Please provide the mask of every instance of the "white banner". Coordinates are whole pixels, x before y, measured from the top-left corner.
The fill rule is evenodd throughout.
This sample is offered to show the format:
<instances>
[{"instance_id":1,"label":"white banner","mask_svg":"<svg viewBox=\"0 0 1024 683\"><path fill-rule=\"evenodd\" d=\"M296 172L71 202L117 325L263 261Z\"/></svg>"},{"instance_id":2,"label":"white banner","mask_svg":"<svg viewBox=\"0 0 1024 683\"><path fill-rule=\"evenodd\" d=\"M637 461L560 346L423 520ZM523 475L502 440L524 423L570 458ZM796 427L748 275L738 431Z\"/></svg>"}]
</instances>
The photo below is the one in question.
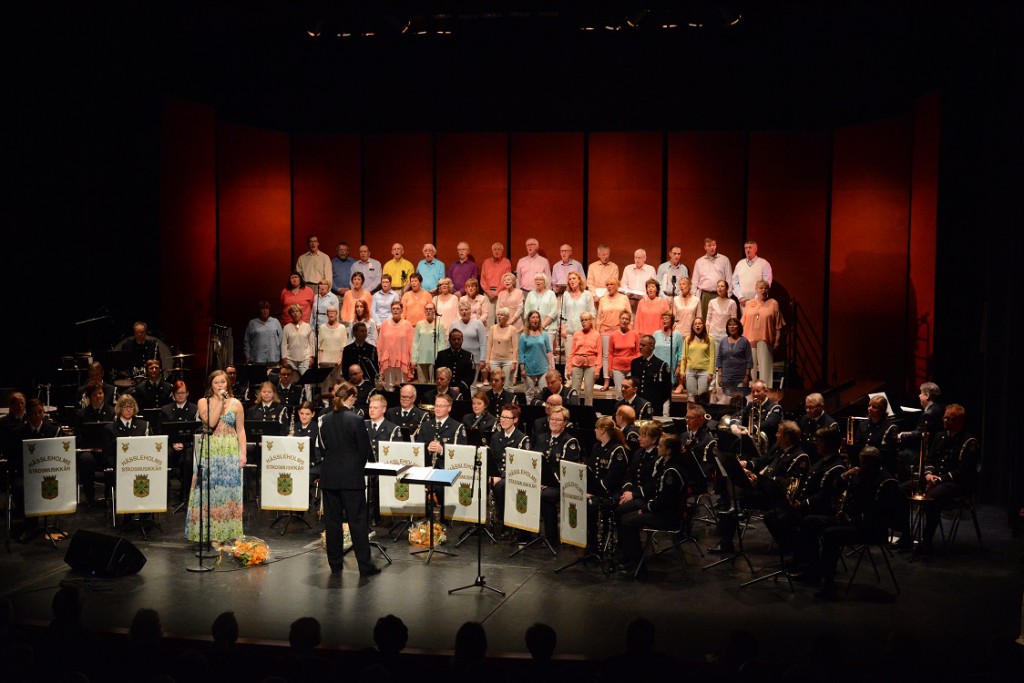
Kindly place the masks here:
<instances>
[{"instance_id":1,"label":"white banner","mask_svg":"<svg viewBox=\"0 0 1024 683\"><path fill-rule=\"evenodd\" d=\"M119 514L134 513L154 513L167 511L168 463L168 436L162 435L145 437L118 437L115 458L116 462L114 467L116 485L115 512Z\"/></svg>"},{"instance_id":2,"label":"white banner","mask_svg":"<svg viewBox=\"0 0 1024 683\"><path fill-rule=\"evenodd\" d=\"M261 461L261 509L304 512L308 510L309 497L310 437L264 436L262 440Z\"/></svg>"},{"instance_id":3,"label":"white banner","mask_svg":"<svg viewBox=\"0 0 1024 683\"><path fill-rule=\"evenodd\" d=\"M77 503L77 478L76 442L74 437L53 438L24 440L23 451L25 506L25 517L33 517L75 513Z\"/></svg>"},{"instance_id":4,"label":"white banner","mask_svg":"<svg viewBox=\"0 0 1024 683\"><path fill-rule=\"evenodd\" d=\"M446 458L445 463L447 469L456 469L461 471L461 475L455 485L451 487L446 495L446 519L471 523L483 523L487 518L487 503L486 488L487 476L486 467L487 449L483 447L478 448L470 445L445 445ZM478 449L481 460L480 478L474 487L473 476L474 465ZM483 493L483 498L480 502L479 511L481 518L478 522L478 500ZM451 514L447 513L451 509Z\"/></svg>"},{"instance_id":5,"label":"white banner","mask_svg":"<svg viewBox=\"0 0 1024 683\"><path fill-rule=\"evenodd\" d=\"M506 477L504 524L506 526L532 532L539 532L540 518L541 463L542 453L513 448L507 448L505 452L506 462Z\"/></svg>"},{"instance_id":6,"label":"white banner","mask_svg":"<svg viewBox=\"0 0 1024 683\"><path fill-rule=\"evenodd\" d=\"M386 516L425 515L425 486L405 483L394 477L378 476L380 514ZM379 442L379 462L407 465L414 467L423 467L425 446L420 443L394 442Z\"/></svg>"},{"instance_id":7,"label":"white banner","mask_svg":"<svg viewBox=\"0 0 1024 683\"><path fill-rule=\"evenodd\" d=\"M587 467L583 464L563 460L559 462L560 472L560 535L562 543L583 548L587 546Z\"/></svg>"}]
</instances>

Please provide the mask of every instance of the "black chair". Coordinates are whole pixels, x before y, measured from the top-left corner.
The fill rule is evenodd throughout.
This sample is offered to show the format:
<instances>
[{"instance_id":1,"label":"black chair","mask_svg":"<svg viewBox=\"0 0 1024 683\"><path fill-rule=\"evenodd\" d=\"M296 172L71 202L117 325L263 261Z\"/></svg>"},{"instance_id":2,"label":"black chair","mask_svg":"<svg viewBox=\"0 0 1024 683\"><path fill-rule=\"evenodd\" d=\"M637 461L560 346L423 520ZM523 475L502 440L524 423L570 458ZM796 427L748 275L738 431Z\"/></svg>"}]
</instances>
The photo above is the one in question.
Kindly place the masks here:
<instances>
[{"instance_id":1,"label":"black chair","mask_svg":"<svg viewBox=\"0 0 1024 683\"><path fill-rule=\"evenodd\" d=\"M898 596L901 591L889 558L890 554L887 529L881 528L868 530L865 541L853 547L852 554L857 555L857 561L851 574L846 589L848 593L866 554L871 563L878 583L882 580L871 548L877 546L887 568ZM891 511L896 507L895 502L900 495L898 482L894 479L886 479L880 485L875 497L876 505L885 513L887 519L891 519Z\"/></svg>"},{"instance_id":2,"label":"black chair","mask_svg":"<svg viewBox=\"0 0 1024 683\"><path fill-rule=\"evenodd\" d=\"M968 513L973 523L980 549L984 550L981 531L976 509L976 495L974 491L962 494L955 499L955 505L953 517L949 533L945 540L944 548L947 552L955 541L961 522ZM977 469L979 481L981 473L981 463L979 463Z\"/></svg>"},{"instance_id":3,"label":"black chair","mask_svg":"<svg viewBox=\"0 0 1024 683\"><path fill-rule=\"evenodd\" d=\"M639 576L644 565L649 549L654 548L654 557L659 556L671 550L675 550L676 555L683 565L684 573L689 579L689 565L682 548L685 543L692 542L703 559L704 554L697 539L691 534L694 508L688 504L687 509L681 517L678 529L665 529L644 527L641 531L646 537L636 566L633 573L635 579ZM658 537L667 536L671 541L671 546L657 549Z\"/></svg>"}]
</instances>

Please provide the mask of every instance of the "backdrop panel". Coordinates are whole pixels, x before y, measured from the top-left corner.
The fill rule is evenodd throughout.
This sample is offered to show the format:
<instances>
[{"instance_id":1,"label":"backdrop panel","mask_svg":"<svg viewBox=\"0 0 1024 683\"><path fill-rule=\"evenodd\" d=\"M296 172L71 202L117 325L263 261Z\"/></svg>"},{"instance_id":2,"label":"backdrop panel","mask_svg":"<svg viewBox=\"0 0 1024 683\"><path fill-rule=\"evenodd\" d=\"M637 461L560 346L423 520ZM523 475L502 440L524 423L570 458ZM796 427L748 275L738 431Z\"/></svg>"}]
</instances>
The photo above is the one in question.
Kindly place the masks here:
<instances>
[{"instance_id":1,"label":"backdrop panel","mask_svg":"<svg viewBox=\"0 0 1024 683\"><path fill-rule=\"evenodd\" d=\"M170 343L180 346L182 352L197 354L191 366L205 369L208 327L213 318L216 301L216 227L217 223L216 154L216 127L215 112L211 107L177 100L166 100L163 104L163 120L161 144L160 225L160 250L161 270L167 283L172 272L175 285L161 287L161 315L164 329Z\"/></svg>"},{"instance_id":2,"label":"backdrop panel","mask_svg":"<svg viewBox=\"0 0 1024 683\"><path fill-rule=\"evenodd\" d=\"M309 234L317 233L321 250L334 257L337 242L344 240L350 244L353 258L358 258L358 247L361 241L361 195L360 142L358 134L343 135L297 135L292 138L293 221L294 228L293 261L308 250L307 242Z\"/></svg>"},{"instance_id":3,"label":"backdrop panel","mask_svg":"<svg viewBox=\"0 0 1024 683\"><path fill-rule=\"evenodd\" d=\"M393 242L401 242L405 248L405 257L415 265L422 259L422 245L433 240L433 146L430 134L367 135L364 141L364 168L366 187L364 192L365 240L375 257L383 263L391 258L390 250Z\"/></svg>"},{"instance_id":4,"label":"backdrop panel","mask_svg":"<svg viewBox=\"0 0 1024 683\"><path fill-rule=\"evenodd\" d=\"M596 245L603 243L611 247L611 260L619 265L620 272L633 262L633 251L643 247L648 253L648 261L656 267L661 261L662 192L663 166L663 135L659 133L594 133L589 136L588 240L590 252L584 264L596 259Z\"/></svg>"},{"instance_id":5,"label":"backdrop panel","mask_svg":"<svg viewBox=\"0 0 1024 683\"><path fill-rule=\"evenodd\" d=\"M719 132L681 132L668 134L667 187L667 245L679 244L683 253L682 261L690 271L696 259L704 255L703 238L713 236L718 242L720 251L728 256L733 264L742 254L741 247L744 231L745 178L744 173L745 137L743 133Z\"/></svg>"},{"instance_id":6,"label":"backdrop panel","mask_svg":"<svg viewBox=\"0 0 1024 683\"><path fill-rule=\"evenodd\" d=\"M459 241L467 241L478 267L490 256L490 245L496 241L505 242L507 234L508 194L508 135L503 133L481 133L477 134L440 134L437 140L437 209L436 244L441 260L448 266L457 259L456 250Z\"/></svg>"},{"instance_id":7,"label":"backdrop panel","mask_svg":"<svg viewBox=\"0 0 1024 683\"><path fill-rule=\"evenodd\" d=\"M815 386L822 378L821 348L824 336L825 246L828 182L828 134L810 133L767 132L751 134L749 149L747 238L758 242L759 255L771 262L774 282L769 295L779 301L787 326L784 357L776 353L776 360L792 359L794 366L788 377L799 378L806 387ZM727 253L734 265L744 257L741 239Z\"/></svg>"},{"instance_id":8,"label":"backdrop panel","mask_svg":"<svg viewBox=\"0 0 1024 683\"><path fill-rule=\"evenodd\" d=\"M542 253L553 263L559 259L559 245L567 242L574 247L574 257L586 266L587 260L582 250L584 228L583 219L583 135L579 133L531 133L512 135L511 172L511 247L506 250L514 268L518 259L525 254L525 240L533 236L539 240Z\"/></svg>"},{"instance_id":9,"label":"backdrop panel","mask_svg":"<svg viewBox=\"0 0 1024 683\"><path fill-rule=\"evenodd\" d=\"M219 307L214 321L232 326L238 346L248 320L258 314L255 308L257 300L266 299L272 303L272 315L280 315L280 292L287 285L288 275L294 264L290 245L291 224L289 138L288 134L221 122L217 129Z\"/></svg>"},{"instance_id":10,"label":"backdrop panel","mask_svg":"<svg viewBox=\"0 0 1024 683\"><path fill-rule=\"evenodd\" d=\"M938 93L917 101L914 115L913 178L911 201L911 219L908 311L907 316L910 337L911 371L906 389L908 395L913 395L922 382L932 379L932 358L934 350L934 336L937 217L940 121L941 101Z\"/></svg>"},{"instance_id":11,"label":"backdrop panel","mask_svg":"<svg viewBox=\"0 0 1024 683\"><path fill-rule=\"evenodd\" d=\"M883 379L893 383L906 376L909 200L911 148L910 119L904 118L836 130L834 144L829 337L831 355L836 360L835 375L841 381L846 378ZM898 384L889 390L903 388Z\"/></svg>"}]
</instances>

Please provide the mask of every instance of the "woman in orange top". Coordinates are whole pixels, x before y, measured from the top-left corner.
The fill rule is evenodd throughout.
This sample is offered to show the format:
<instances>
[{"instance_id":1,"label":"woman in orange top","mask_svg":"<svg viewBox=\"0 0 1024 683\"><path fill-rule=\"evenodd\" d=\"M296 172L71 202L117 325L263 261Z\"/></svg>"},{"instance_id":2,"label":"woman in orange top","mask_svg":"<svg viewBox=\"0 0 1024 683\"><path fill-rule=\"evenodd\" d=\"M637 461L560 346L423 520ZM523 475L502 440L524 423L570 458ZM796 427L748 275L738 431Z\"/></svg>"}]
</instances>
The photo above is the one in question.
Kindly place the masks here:
<instances>
[{"instance_id":1,"label":"woman in orange top","mask_svg":"<svg viewBox=\"0 0 1024 683\"><path fill-rule=\"evenodd\" d=\"M364 276L359 271L351 274L351 288L344 293L341 309L341 320L346 323L352 324L355 319L355 301L364 301L367 310L370 310L372 306L372 294L363 287L364 281Z\"/></svg>"},{"instance_id":2,"label":"woman in orange top","mask_svg":"<svg viewBox=\"0 0 1024 683\"><path fill-rule=\"evenodd\" d=\"M423 277L418 273L414 272L409 278L410 289L403 295L401 301L404 310L403 315L404 319L408 320L413 328L419 322L425 319L425 306L433 302L433 299L430 293L422 288Z\"/></svg>"},{"instance_id":3,"label":"woman in orange top","mask_svg":"<svg viewBox=\"0 0 1024 683\"><path fill-rule=\"evenodd\" d=\"M660 295L660 286L657 280L652 278L646 281L646 296L640 299L637 304L635 326L636 331L642 335L651 335L661 328L661 315L669 311L669 301Z\"/></svg>"},{"instance_id":4,"label":"woman in orange top","mask_svg":"<svg viewBox=\"0 0 1024 683\"><path fill-rule=\"evenodd\" d=\"M610 385L611 375L608 365L609 345L609 336L619 327L619 317L622 312L628 312L632 319L632 312L628 296L618 291L620 281L616 278L611 278L606 281L607 292L598 303L596 320L598 332L602 335L603 353L603 380L602 391L607 391Z\"/></svg>"},{"instance_id":5,"label":"woman in orange top","mask_svg":"<svg viewBox=\"0 0 1024 683\"><path fill-rule=\"evenodd\" d=\"M609 334L609 366L615 381L616 399L622 399L621 384L625 376L629 372L631 361L640 355L639 343L640 335L635 329L631 329L631 316L629 311L622 311L619 317L619 326L615 333Z\"/></svg>"},{"instance_id":6,"label":"woman in orange top","mask_svg":"<svg viewBox=\"0 0 1024 683\"><path fill-rule=\"evenodd\" d=\"M602 336L594 329L594 315L588 311L584 311L579 317L582 329L576 331L573 335L565 369L566 373L571 379L571 388L579 393L582 387L586 405L592 406L595 373L597 368L601 367L603 354Z\"/></svg>"}]
</instances>

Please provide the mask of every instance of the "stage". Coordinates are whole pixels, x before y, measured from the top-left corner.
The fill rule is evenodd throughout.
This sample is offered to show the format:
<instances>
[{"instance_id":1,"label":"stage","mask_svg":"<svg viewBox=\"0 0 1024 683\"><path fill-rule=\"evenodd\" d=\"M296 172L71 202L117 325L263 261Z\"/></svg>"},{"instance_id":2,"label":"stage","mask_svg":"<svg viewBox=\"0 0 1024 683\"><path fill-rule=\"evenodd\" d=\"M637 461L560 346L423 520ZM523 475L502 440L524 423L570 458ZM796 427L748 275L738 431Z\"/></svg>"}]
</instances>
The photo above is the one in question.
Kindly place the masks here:
<instances>
[{"instance_id":1,"label":"stage","mask_svg":"<svg viewBox=\"0 0 1024 683\"><path fill-rule=\"evenodd\" d=\"M523 631L535 621L547 622L558 631L558 656L597 660L624 649L624 627L636 615L646 616L658 627L657 647L683 661L699 662L720 650L732 629L745 628L758 636L762 658L785 662L806 658L809 637L825 631L840 637L846 659L880 655L891 632L906 631L922 640L925 657L937 663L960 664L982 660L992 638L1015 638L1020 632L1021 579L1019 562L1001 510L983 507L980 512L985 550L981 551L968 520L961 529L955 546L948 554L914 559L899 553L892 562L903 594L896 596L883 564L878 584L866 559L848 596L843 594L846 574L840 573L840 601L817 604L810 586L768 581L740 588L751 576L742 562L701 571L713 558L699 558L692 544L687 544L688 577L671 553L650 561L647 582L606 575L594 564L580 564L556 575L553 571L576 558L576 550L565 545L555 558L538 544L510 559L514 547L508 540L495 545L485 538L482 555L486 583L505 592L505 597L475 587L449 596L448 590L475 582L477 551L475 536L458 548L456 557L435 555L428 565L405 538L394 542L381 527L375 532L394 562L388 566L377 550L373 551L382 574L362 580L350 556L342 573L331 576L320 541L320 526L311 513L312 530L293 522L283 537L271 511L252 511L245 531L266 540L273 551L268 565L242 569L227 556L213 573L187 573L198 562L181 535L182 513L161 515L162 532L153 530L146 541L135 531L126 535L148 559L140 573L116 579L91 578L72 572L62 559L70 541L59 541L56 549L41 537L24 546L13 542L0 561L1 593L12 601L16 620L47 622L52 596L62 582L73 582L82 588L85 624L100 631L124 629L141 606L157 609L168 636L207 637L214 617L226 609L237 613L243 639L286 643L289 624L298 617L313 616L322 622L325 647L347 649L372 646L371 631L378 617L393 612L409 626L409 648L437 653L450 652L457 627L467 620L481 621L487 630L490 654L524 655ZM755 523L745 544L757 570L774 562L763 525ZM63 517L66 530L84 529L117 534L101 511ZM714 528L697 521L695 529L703 547L715 544ZM456 540L465 526L459 524L449 536Z\"/></svg>"}]
</instances>

